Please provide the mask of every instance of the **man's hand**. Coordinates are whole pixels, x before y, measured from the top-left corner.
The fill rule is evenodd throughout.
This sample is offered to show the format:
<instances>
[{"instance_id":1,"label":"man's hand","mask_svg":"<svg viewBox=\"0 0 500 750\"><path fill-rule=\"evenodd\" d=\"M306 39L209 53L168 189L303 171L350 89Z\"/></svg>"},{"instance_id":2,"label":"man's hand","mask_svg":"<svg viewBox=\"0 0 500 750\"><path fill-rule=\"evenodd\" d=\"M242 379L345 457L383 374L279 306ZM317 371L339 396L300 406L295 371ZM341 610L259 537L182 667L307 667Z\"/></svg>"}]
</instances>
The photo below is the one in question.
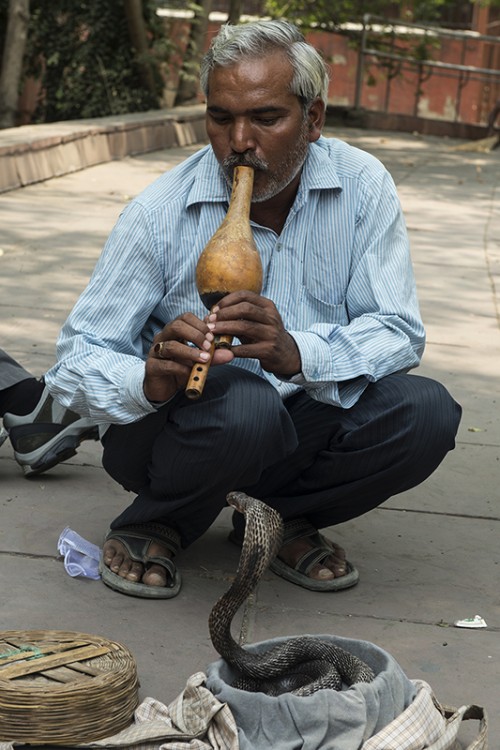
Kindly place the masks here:
<instances>
[{"instance_id":1,"label":"man's hand","mask_svg":"<svg viewBox=\"0 0 500 750\"><path fill-rule=\"evenodd\" d=\"M179 390L185 387L189 378L193 365L206 362L210 359L210 351L214 336L212 331L214 327L214 323L201 320L191 313L185 313L166 325L155 337L147 359L143 389L147 399L154 402L161 402L169 400ZM232 360L234 356L229 350L216 350L212 361L213 365L226 363Z\"/></svg>"},{"instance_id":2,"label":"man's hand","mask_svg":"<svg viewBox=\"0 0 500 750\"><path fill-rule=\"evenodd\" d=\"M291 377L301 371L301 360L299 351L293 338L285 329L280 315L272 301L251 291L238 291L229 294L222 299L208 317L209 323L214 323L213 334L228 334L238 338L242 344L231 347L235 357L258 359L265 370L274 374L278 377Z\"/></svg>"}]
</instances>

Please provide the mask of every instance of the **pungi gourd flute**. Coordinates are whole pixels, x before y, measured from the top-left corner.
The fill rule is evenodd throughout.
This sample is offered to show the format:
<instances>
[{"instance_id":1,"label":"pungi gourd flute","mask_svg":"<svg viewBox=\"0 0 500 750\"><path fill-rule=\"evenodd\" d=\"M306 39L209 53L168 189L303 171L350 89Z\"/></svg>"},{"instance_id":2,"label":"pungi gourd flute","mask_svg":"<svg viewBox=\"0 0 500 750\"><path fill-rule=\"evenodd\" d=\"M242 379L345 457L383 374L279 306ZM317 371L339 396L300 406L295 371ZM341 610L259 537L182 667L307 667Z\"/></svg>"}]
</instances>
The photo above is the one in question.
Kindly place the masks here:
<instances>
[{"instance_id":1,"label":"pungi gourd flute","mask_svg":"<svg viewBox=\"0 0 500 750\"><path fill-rule=\"evenodd\" d=\"M248 290L260 293L262 286L262 263L253 236L250 224L250 211L254 177L254 169L246 166L237 166L234 171L232 192L228 210L225 218L202 252L198 261L196 271L196 282L198 291L204 305L210 310L228 293L240 290ZM201 397L215 348L230 348L232 341L231 336L219 336L214 339L210 352L210 358L207 362L194 365L185 392L187 397L194 400Z\"/></svg>"}]
</instances>

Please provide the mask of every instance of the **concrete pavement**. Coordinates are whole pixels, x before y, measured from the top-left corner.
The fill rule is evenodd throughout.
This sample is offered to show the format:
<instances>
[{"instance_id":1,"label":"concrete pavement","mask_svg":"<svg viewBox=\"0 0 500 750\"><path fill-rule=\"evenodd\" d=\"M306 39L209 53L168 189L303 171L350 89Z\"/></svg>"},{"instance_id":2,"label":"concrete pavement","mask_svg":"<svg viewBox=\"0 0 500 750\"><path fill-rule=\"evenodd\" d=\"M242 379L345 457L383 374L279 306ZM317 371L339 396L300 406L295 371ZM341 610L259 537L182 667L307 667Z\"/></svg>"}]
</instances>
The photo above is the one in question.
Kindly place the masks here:
<instances>
[{"instance_id":1,"label":"concrete pavement","mask_svg":"<svg viewBox=\"0 0 500 750\"><path fill-rule=\"evenodd\" d=\"M428 342L421 373L440 379L465 408L456 449L426 483L397 497L366 516L330 530L330 536L343 544L360 571L361 581L354 589L333 595L307 592L268 573L234 625L245 643L280 635L328 632L372 641L391 652L410 678L427 680L442 703L454 705L477 703L487 708L490 716L490 748L500 748L500 571L499 534L500 418L500 151L481 154L453 149L459 142L415 135L343 129L334 134L379 156L394 175L406 214ZM127 645L137 659L142 697L150 695L168 704L183 688L187 677L217 658L208 636L207 619L212 605L227 586L237 566L238 550L226 541L230 515L226 510L205 536L178 558L185 583L180 595L173 601L146 601L118 595L97 582L67 577L56 551L57 540L65 525L100 545L108 522L131 499L101 469L99 444L84 444L74 459L33 480L24 480L7 441L0 450L0 553L1 629L63 629L99 634ZM190 146L125 158L0 195L1 346L39 376L52 364L58 330L87 281L105 239L123 206L165 169L169 169L198 147ZM483 630L465 630L452 626L456 620L481 614L489 626Z\"/></svg>"}]
</instances>

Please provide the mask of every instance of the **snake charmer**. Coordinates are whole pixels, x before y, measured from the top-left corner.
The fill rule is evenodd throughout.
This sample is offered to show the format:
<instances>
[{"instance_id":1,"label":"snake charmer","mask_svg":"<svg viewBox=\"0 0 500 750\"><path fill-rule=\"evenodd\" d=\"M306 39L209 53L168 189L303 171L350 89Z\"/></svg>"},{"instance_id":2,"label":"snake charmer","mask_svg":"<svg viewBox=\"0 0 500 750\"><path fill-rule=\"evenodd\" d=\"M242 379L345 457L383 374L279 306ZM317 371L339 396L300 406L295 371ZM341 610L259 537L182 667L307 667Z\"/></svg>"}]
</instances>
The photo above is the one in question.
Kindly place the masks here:
<instances>
[{"instance_id":1,"label":"snake charmer","mask_svg":"<svg viewBox=\"0 0 500 750\"><path fill-rule=\"evenodd\" d=\"M202 536L216 519L229 491L243 491L276 509L284 520L284 539L270 569L287 580L314 591L339 591L358 583L354 549L349 555L335 542L334 528L324 535L319 531L365 514L391 497L424 482L452 449L462 410L440 382L410 373L420 363L425 341L404 218L393 179L379 160L339 139L323 137L329 77L322 58L296 27L281 20L222 26L202 62L200 81L206 100L206 124L209 144L160 177L125 208L107 242L90 281L64 325L58 341L58 361L44 378L52 396L67 408L100 424L104 469L134 497L112 522L103 547L102 574L105 585L137 597L170 598L181 588L180 552ZM208 313L198 294L195 278L198 258L227 213L235 167L252 167L254 179L249 219L263 269L261 291L241 289L227 293ZM202 396L193 402L184 392L193 366L208 361L215 336L231 337L231 347L215 350ZM243 517L236 513L231 540L243 541Z\"/></svg>"}]
</instances>

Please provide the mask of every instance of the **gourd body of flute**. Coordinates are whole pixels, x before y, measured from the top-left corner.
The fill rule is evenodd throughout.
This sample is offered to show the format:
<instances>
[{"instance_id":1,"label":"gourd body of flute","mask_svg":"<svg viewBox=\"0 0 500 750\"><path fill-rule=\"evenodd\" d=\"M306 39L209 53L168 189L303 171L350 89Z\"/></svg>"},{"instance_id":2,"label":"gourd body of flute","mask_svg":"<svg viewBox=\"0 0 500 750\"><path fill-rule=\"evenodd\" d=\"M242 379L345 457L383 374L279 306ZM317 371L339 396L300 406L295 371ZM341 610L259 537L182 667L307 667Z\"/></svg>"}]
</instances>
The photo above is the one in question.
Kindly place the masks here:
<instances>
[{"instance_id":1,"label":"gourd body of flute","mask_svg":"<svg viewBox=\"0 0 500 750\"><path fill-rule=\"evenodd\" d=\"M228 293L239 290L248 290L260 293L262 285L262 264L253 237L249 220L254 174L252 167L235 167L232 193L227 215L204 249L198 261L196 272L196 281L199 294L205 306L210 309Z\"/></svg>"}]
</instances>

